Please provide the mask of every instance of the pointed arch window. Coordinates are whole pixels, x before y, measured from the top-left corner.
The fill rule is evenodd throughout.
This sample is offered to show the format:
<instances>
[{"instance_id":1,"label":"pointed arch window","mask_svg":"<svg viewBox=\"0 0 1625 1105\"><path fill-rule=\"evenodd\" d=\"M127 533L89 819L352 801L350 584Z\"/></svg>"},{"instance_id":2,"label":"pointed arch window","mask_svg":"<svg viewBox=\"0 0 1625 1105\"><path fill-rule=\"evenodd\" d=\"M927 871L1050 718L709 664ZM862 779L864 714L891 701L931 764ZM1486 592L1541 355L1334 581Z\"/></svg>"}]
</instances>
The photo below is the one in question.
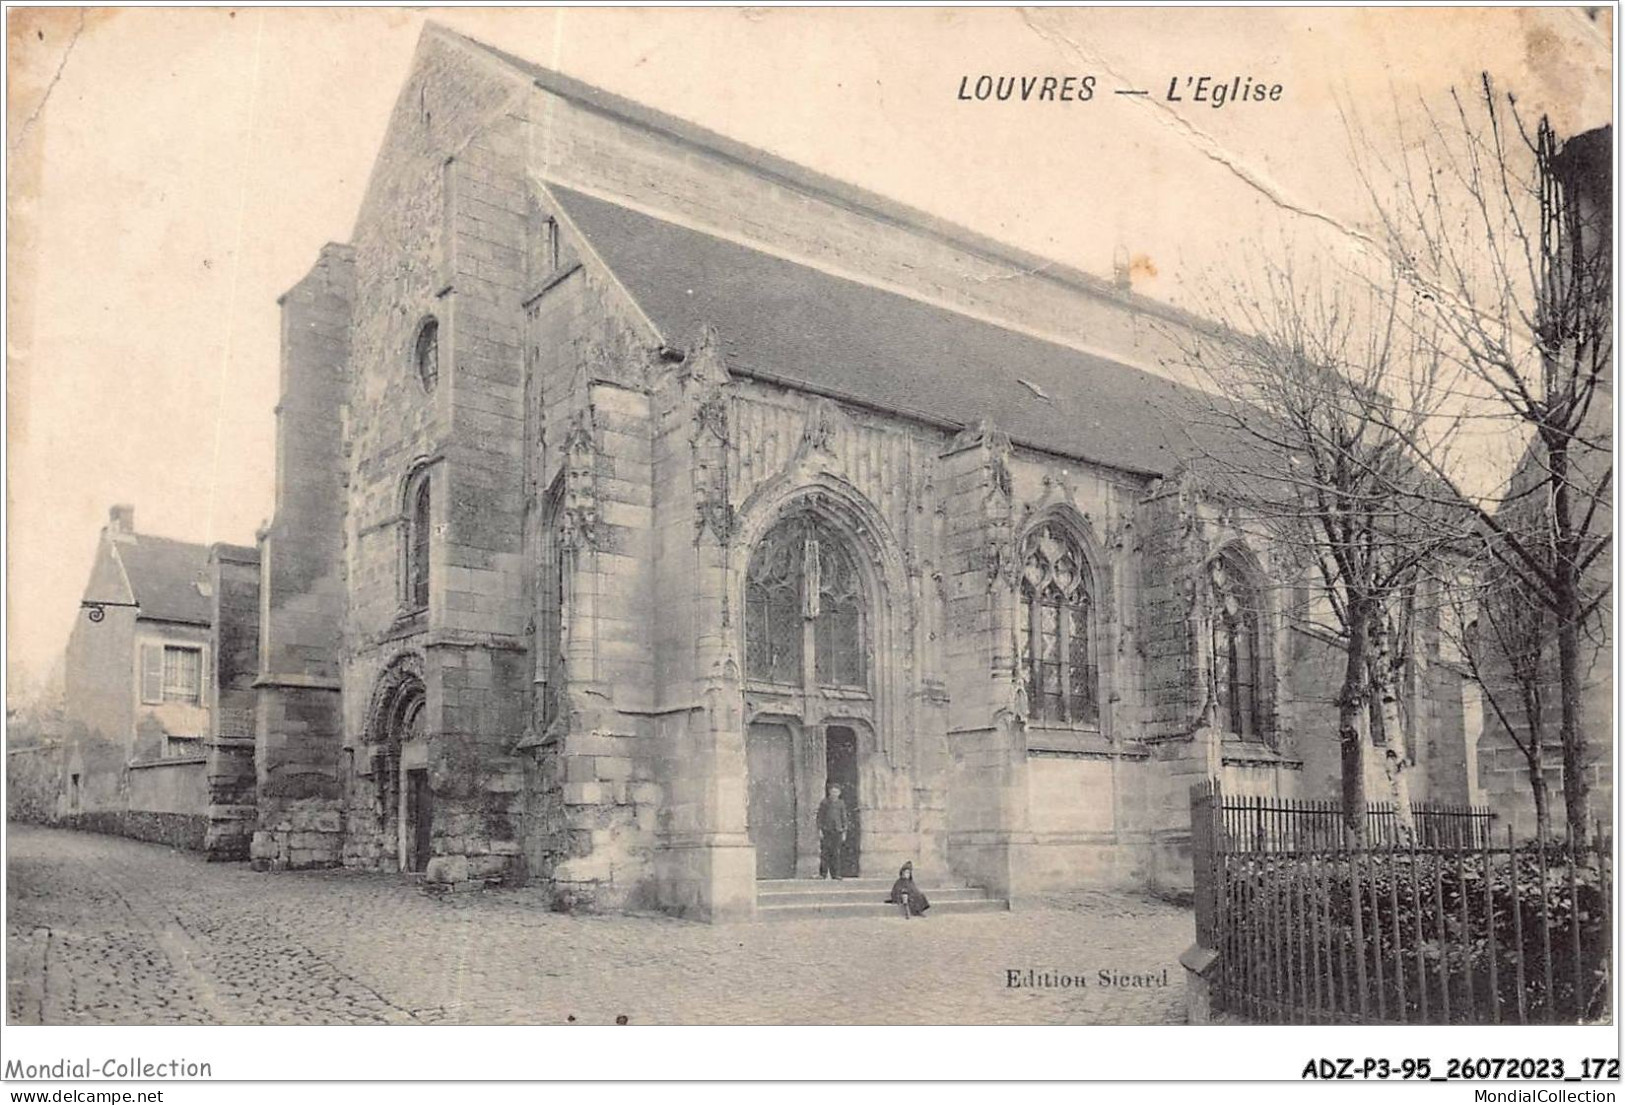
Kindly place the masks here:
<instances>
[{"instance_id":1,"label":"pointed arch window","mask_svg":"<svg viewBox=\"0 0 1625 1105\"><path fill-rule=\"evenodd\" d=\"M1094 588L1088 565L1076 540L1060 526L1044 525L1035 530L1024 543L1021 584L1021 614L1018 629L1022 673L1028 695L1029 715L1036 722L1091 726L1099 723L1098 667L1096 662L1093 623Z\"/></svg>"},{"instance_id":2,"label":"pointed arch window","mask_svg":"<svg viewBox=\"0 0 1625 1105\"><path fill-rule=\"evenodd\" d=\"M867 682L866 605L859 569L845 541L814 515L798 515L779 523L758 544L748 566L746 588L746 667L749 678L799 686L810 680L825 686L864 688Z\"/></svg>"},{"instance_id":3,"label":"pointed arch window","mask_svg":"<svg viewBox=\"0 0 1625 1105\"><path fill-rule=\"evenodd\" d=\"M1260 705L1260 597L1248 568L1233 555L1221 555L1210 562L1208 571L1212 613L1210 621L1212 679L1216 699L1218 724L1224 733L1248 740L1262 740L1264 735Z\"/></svg>"}]
</instances>

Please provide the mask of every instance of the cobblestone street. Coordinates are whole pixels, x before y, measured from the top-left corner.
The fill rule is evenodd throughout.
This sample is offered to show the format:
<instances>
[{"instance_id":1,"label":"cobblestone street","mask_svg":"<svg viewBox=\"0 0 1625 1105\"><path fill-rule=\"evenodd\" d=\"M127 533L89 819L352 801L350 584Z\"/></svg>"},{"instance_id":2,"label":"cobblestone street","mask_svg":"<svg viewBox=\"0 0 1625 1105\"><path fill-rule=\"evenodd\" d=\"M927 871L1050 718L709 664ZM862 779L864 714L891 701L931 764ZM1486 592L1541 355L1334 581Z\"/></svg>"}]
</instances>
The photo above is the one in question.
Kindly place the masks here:
<instances>
[{"instance_id":1,"label":"cobblestone street","mask_svg":"<svg viewBox=\"0 0 1625 1105\"><path fill-rule=\"evenodd\" d=\"M435 899L400 877L337 871L260 874L241 864L208 864L196 855L113 837L11 824L8 845L8 1012L12 1023L85 1024L613 1023L622 1015L632 1024L1179 1023L1183 1016L1183 980L1177 957L1193 939L1190 910L1135 896L1084 892L1011 913L931 917L914 923L895 917L708 926L658 916L594 917L551 913L540 890L497 890ZM1083 990L1008 988L1006 971L1030 969L1089 976ZM1167 968L1168 987L1100 988L1096 972L1159 973Z\"/></svg>"}]
</instances>

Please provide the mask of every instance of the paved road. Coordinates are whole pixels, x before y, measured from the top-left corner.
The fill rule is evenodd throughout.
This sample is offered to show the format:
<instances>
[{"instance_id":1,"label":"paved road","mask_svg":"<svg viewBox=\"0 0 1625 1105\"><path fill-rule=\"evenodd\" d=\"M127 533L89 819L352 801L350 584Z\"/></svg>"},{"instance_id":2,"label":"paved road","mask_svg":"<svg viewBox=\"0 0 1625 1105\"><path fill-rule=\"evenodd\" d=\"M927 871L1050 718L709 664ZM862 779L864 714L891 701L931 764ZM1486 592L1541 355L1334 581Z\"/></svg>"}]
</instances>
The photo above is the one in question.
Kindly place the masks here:
<instances>
[{"instance_id":1,"label":"paved road","mask_svg":"<svg viewBox=\"0 0 1625 1105\"><path fill-rule=\"evenodd\" d=\"M1011 913L934 917L911 922L898 917L707 926L658 916L586 917L551 913L535 888L432 898L401 877L332 871L267 874L132 840L12 824L8 829L8 1018L17 1023L88 1024L614 1023L618 1017L645 1024L1179 1023L1183 1016L1183 984L1177 957L1193 939L1192 913L1154 900L1108 893L1077 894ZM1006 971L1031 969L1090 976L1083 990L1009 988ZM1168 987L1101 988L1097 971L1157 972L1168 968Z\"/></svg>"}]
</instances>

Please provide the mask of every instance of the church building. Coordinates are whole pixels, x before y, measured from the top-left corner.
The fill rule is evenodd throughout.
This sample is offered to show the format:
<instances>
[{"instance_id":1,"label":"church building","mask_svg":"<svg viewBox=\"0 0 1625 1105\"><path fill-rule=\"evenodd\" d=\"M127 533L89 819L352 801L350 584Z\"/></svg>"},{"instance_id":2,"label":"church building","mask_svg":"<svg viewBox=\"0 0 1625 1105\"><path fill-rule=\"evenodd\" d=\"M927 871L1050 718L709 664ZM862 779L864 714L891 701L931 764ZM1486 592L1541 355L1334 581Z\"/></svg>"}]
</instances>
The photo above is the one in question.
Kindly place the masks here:
<instances>
[{"instance_id":1,"label":"church building","mask_svg":"<svg viewBox=\"0 0 1625 1105\"><path fill-rule=\"evenodd\" d=\"M396 105L349 243L328 245L284 300L276 514L262 533L252 858L262 868L333 866L421 873L428 885L545 884L561 908L654 908L709 921L754 917L763 882L818 874L817 806L833 781L849 803L848 872L888 877L909 860L923 882L975 887L999 902L1081 886L1189 887L1189 788L1213 775L1241 793L1335 797L1338 761L1324 643L1288 627L1269 554L1187 480L1191 435L1175 425L1177 334L1201 322L1108 281L1032 255L430 25ZM1422 682L1429 730L1414 750L1413 796L1467 801L1461 689Z\"/></svg>"}]
</instances>

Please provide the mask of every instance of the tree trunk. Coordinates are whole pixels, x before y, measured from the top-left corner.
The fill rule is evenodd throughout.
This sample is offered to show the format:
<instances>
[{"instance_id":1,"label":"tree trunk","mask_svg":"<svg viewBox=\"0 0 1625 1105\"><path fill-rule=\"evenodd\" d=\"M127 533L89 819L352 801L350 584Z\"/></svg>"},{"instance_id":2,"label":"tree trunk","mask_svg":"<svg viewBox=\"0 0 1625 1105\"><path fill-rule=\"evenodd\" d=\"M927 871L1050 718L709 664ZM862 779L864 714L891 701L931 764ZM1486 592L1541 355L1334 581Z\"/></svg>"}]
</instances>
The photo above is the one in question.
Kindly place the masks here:
<instances>
[{"instance_id":1,"label":"tree trunk","mask_svg":"<svg viewBox=\"0 0 1625 1105\"><path fill-rule=\"evenodd\" d=\"M1364 753L1365 738L1360 725L1367 701L1368 676L1366 669L1367 643L1367 617L1357 604L1350 602L1348 616L1348 642L1344 678L1338 701L1338 733L1341 757L1342 801L1345 823L1351 843L1357 846L1365 841L1367 816L1364 772L1365 768Z\"/></svg>"},{"instance_id":2,"label":"tree trunk","mask_svg":"<svg viewBox=\"0 0 1625 1105\"><path fill-rule=\"evenodd\" d=\"M1560 727L1563 762L1563 786L1569 842L1575 848L1587 846L1589 835L1589 799L1585 768L1585 733L1580 723L1581 661L1580 635L1581 581L1577 568L1578 547L1570 504L1570 461L1566 440L1554 435L1546 440L1552 492L1556 587L1554 596L1557 625L1560 681Z\"/></svg>"},{"instance_id":3,"label":"tree trunk","mask_svg":"<svg viewBox=\"0 0 1625 1105\"><path fill-rule=\"evenodd\" d=\"M1530 780L1537 824L1536 829L1537 840L1543 850L1550 837L1549 791L1541 758L1538 753L1531 757L1529 766Z\"/></svg>"},{"instance_id":4,"label":"tree trunk","mask_svg":"<svg viewBox=\"0 0 1625 1105\"><path fill-rule=\"evenodd\" d=\"M1544 712L1539 683L1543 668L1538 651L1529 667L1514 668L1514 675L1523 682L1523 699L1525 728L1528 735L1526 744L1520 745L1526 759L1536 818L1536 839L1543 850L1550 838L1550 789L1545 773Z\"/></svg>"},{"instance_id":5,"label":"tree trunk","mask_svg":"<svg viewBox=\"0 0 1625 1105\"><path fill-rule=\"evenodd\" d=\"M1409 846L1416 841L1416 828L1408 787L1408 748L1395 687L1391 634L1378 620L1374 619L1374 646L1369 665L1380 716L1385 745L1379 753L1399 829L1402 844Z\"/></svg>"},{"instance_id":6,"label":"tree trunk","mask_svg":"<svg viewBox=\"0 0 1625 1105\"><path fill-rule=\"evenodd\" d=\"M1573 847L1586 847L1589 839L1589 789L1585 774L1585 740L1579 717L1581 692L1580 667L1580 628L1572 610L1559 614L1561 619L1558 632L1561 703L1561 742L1563 761L1563 786L1568 836Z\"/></svg>"}]
</instances>

